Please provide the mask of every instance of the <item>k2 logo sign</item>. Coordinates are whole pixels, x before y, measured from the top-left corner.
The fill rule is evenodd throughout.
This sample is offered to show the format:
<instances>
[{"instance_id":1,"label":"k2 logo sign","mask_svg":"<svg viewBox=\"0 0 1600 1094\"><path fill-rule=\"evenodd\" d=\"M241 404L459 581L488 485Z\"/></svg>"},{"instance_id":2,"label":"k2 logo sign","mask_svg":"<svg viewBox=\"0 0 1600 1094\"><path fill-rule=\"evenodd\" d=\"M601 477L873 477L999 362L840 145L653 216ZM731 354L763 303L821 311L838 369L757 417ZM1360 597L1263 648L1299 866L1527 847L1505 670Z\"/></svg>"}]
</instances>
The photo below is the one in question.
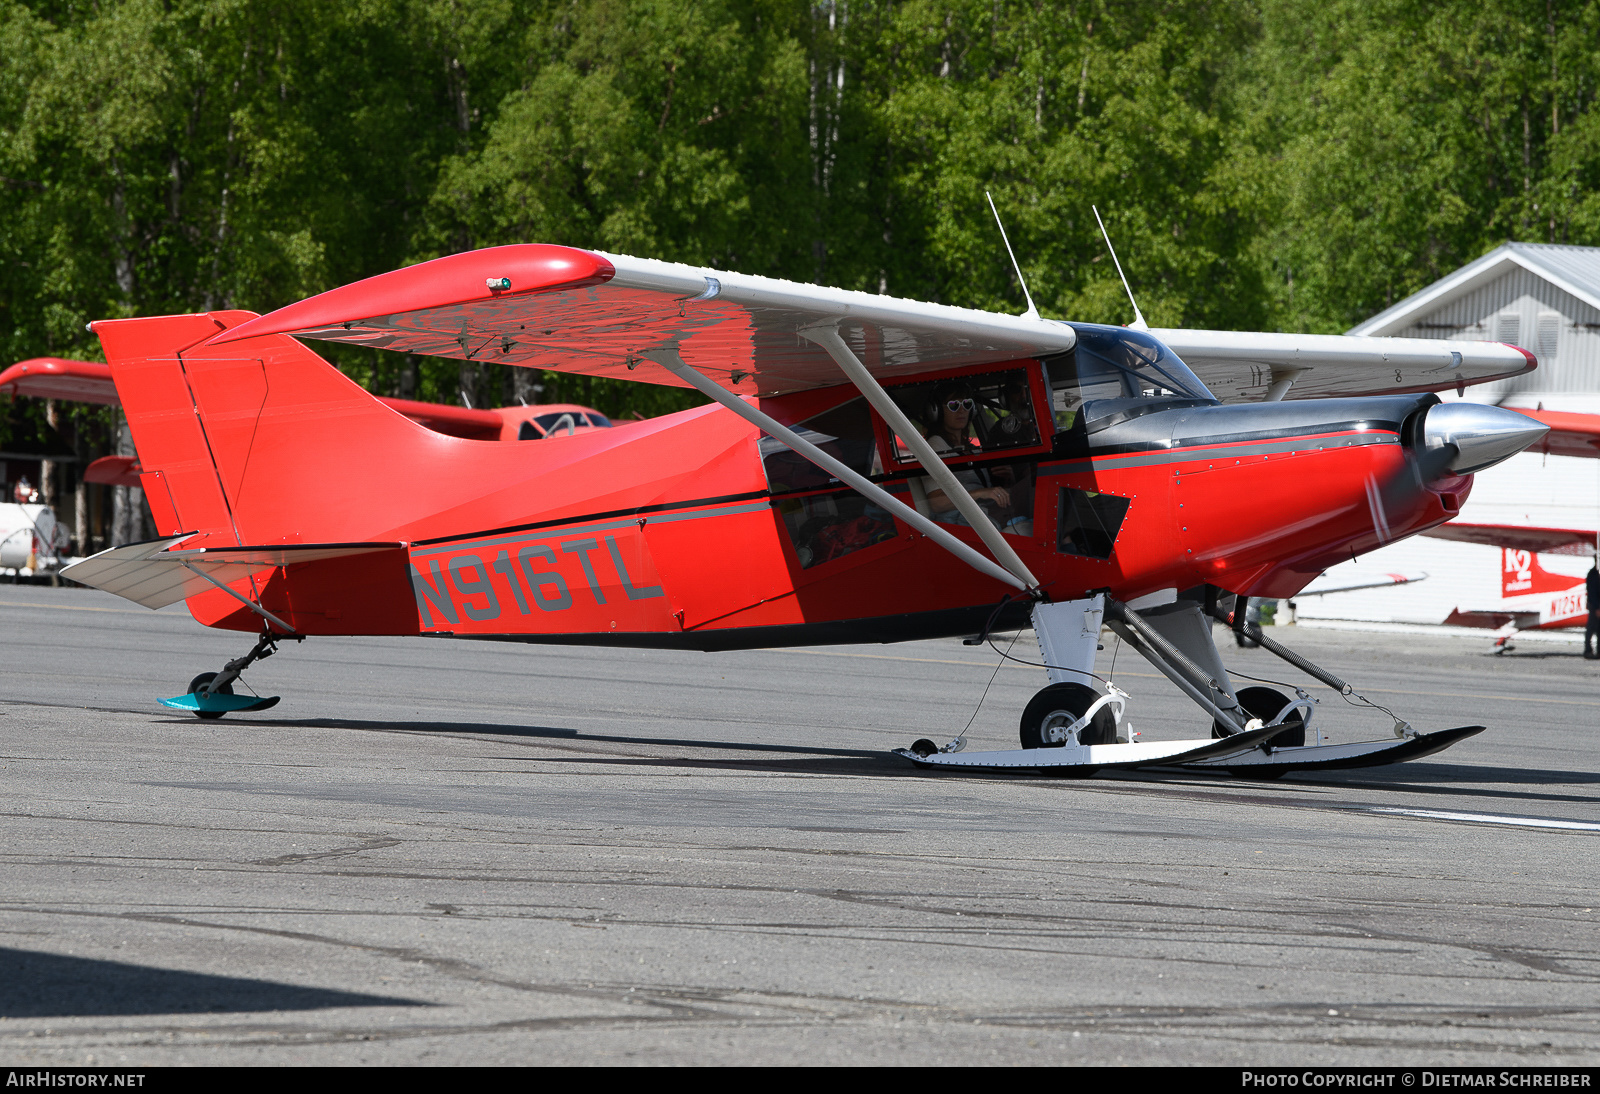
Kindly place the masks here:
<instances>
[{"instance_id":1,"label":"k2 logo sign","mask_svg":"<svg viewBox=\"0 0 1600 1094\"><path fill-rule=\"evenodd\" d=\"M1528 551L1506 548L1503 553L1505 574L1503 583L1504 593L1508 595L1532 588L1532 553Z\"/></svg>"}]
</instances>

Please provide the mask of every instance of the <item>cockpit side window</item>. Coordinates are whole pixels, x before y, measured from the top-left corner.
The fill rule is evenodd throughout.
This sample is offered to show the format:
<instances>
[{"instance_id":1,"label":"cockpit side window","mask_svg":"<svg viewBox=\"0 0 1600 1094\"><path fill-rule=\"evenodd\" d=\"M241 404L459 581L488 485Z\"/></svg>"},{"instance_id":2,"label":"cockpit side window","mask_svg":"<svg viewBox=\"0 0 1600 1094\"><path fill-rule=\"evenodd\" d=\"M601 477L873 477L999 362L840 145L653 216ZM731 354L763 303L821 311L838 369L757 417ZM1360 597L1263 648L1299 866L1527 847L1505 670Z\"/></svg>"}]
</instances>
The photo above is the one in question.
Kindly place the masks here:
<instances>
[{"instance_id":1,"label":"cockpit side window","mask_svg":"<svg viewBox=\"0 0 1600 1094\"><path fill-rule=\"evenodd\" d=\"M894 386L887 390L901 410L929 438L941 437L949 458L960 455L983 455L1040 444L1038 423L1028 369L1019 368ZM895 458L901 464L915 464L916 460L900 438L894 438Z\"/></svg>"}]
</instances>

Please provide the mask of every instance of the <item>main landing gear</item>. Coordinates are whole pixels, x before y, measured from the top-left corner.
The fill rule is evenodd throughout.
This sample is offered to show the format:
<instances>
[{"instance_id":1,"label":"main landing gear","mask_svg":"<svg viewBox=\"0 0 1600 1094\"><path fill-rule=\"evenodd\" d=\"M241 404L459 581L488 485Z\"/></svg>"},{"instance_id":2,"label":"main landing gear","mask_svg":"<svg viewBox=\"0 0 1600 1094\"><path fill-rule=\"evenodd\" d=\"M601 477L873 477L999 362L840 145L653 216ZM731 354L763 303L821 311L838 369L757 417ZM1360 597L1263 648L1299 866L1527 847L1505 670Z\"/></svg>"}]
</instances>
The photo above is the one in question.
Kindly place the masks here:
<instances>
[{"instance_id":1,"label":"main landing gear","mask_svg":"<svg viewBox=\"0 0 1600 1094\"><path fill-rule=\"evenodd\" d=\"M203 719L217 719L228 713L262 711L274 706L281 700L278 696L234 695L232 686L246 667L276 652L278 642L291 638L303 642L302 635L279 635L265 629L248 655L228 661L220 672L201 673L191 681L187 693L177 697L159 699L161 704L170 708L188 711Z\"/></svg>"},{"instance_id":2,"label":"main landing gear","mask_svg":"<svg viewBox=\"0 0 1600 1094\"><path fill-rule=\"evenodd\" d=\"M1234 689L1211 635L1213 620L1228 624L1243 637L1346 696L1365 703L1349 684L1264 635L1258 625L1246 621L1246 598L1235 596L1232 614L1221 610L1217 588L1206 586L1177 595L1173 590L1127 604L1105 596L1034 606L1033 624L1051 683L1030 700L1020 722L1020 750L964 752L964 737L939 750L928 740L897 752L922 768L1020 769L1083 777L1104 769L1154 766L1217 769L1244 778L1272 779L1289 772L1383 765L1434 753L1483 730L1480 725L1422 734L1396 717L1392 738L1348 744L1329 744L1312 725L1316 702L1298 687L1293 698L1265 685ZM1102 623L1143 656L1207 714L1213 724L1208 738L1165 742L1140 742L1125 717L1129 695L1092 671Z\"/></svg>"}]
</instances>

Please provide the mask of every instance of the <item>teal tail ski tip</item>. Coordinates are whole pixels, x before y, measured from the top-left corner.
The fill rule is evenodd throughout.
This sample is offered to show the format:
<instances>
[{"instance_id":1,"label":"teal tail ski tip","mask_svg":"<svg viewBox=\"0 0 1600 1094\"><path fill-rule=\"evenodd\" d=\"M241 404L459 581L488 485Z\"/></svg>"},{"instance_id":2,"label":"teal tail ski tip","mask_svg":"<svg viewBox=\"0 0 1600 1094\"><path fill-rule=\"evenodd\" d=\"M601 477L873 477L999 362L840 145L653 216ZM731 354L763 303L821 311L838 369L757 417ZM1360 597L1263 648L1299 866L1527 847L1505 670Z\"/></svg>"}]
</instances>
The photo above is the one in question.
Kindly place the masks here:
<instances>
[{"instance_id":1,"label":"teal tail ski tip","mask_svg":"<svg viewBox=\"0 0 1600 1094\"><path fill-rule=\"evenodd\" d=\"M277 696L264 697L247 695L219 694L202 695L191 693L171 698L163 698L158 700L164 706L193 713L221 715L227 713L261 711L275 706L281 699Z\"/></svg>"}]
</instances>

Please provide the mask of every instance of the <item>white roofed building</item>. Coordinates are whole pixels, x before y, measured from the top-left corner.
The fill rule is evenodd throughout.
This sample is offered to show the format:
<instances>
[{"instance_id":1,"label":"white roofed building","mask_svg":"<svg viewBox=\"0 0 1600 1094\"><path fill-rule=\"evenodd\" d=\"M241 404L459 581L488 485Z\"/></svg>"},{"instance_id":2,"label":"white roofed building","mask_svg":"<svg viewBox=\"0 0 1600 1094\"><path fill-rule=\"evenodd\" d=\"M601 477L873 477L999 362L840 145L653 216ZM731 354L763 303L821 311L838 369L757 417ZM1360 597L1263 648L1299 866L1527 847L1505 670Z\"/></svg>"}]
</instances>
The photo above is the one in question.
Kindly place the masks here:
<instances>
[{"instance_id":1,"label":"white roofed building","mask_svg":"<svg viewBox=\"0 0 1600 1094\"><path fill-rule=\"evenodd\" d=\"M1463 396L1443 392L1446 401L1458 398L1504 406L1600 414L1600 248L1547 244L1507 243L1348 331L1352 335L1485 340L1520 346L1537 356L1538 368L1521 376L1467 388ZM1501 552L1495 547L1415 537L1332 569L1312 587L1357 584L1387 573L1428 574L1428 580L1407 586L1357 591L1299 600L1299 617L1413 623L1441 623L1456 609L1485 610L1501 604ZM1534 450L1478 474L1461 522L1595 530L1600 526L1600 460L1547 455ZM1546 570L1581 577L1592 564L1588 558L1542 555Z\"/></svg>"}]
</instances>

